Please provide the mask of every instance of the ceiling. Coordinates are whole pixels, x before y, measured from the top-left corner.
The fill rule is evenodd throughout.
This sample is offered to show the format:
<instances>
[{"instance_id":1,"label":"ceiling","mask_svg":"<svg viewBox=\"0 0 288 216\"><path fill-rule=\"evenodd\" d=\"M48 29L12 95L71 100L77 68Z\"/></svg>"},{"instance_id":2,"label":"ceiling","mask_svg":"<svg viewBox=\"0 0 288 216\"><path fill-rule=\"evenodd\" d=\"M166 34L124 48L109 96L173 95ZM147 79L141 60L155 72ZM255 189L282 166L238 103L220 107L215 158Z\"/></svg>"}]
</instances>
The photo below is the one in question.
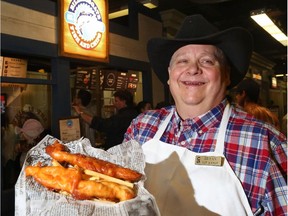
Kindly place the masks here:
<instances>
[{"instance_id":1,"label":"ceiling","mask_svg":"<svg viewBox=\"0 0 288 216\"><path fill-rule=\"evenodd\" d=\"M176 0L158 0L159 4L157 8L152 10L159 12L174 9L186 15L201 14L220 29L224 29L233 26L241 26L249 30L252 34L254 38L254 51L264 57L276 64L274 67L276 73L287 73L287 48L273 38L254 22L250 17L250 12L254 10L265 9L269 11L269 15L278 26L287 34L287 0ZM109 0L109 9L114 8L120 5L127 4L129 0Z\"/></svg>"}]
</instances>

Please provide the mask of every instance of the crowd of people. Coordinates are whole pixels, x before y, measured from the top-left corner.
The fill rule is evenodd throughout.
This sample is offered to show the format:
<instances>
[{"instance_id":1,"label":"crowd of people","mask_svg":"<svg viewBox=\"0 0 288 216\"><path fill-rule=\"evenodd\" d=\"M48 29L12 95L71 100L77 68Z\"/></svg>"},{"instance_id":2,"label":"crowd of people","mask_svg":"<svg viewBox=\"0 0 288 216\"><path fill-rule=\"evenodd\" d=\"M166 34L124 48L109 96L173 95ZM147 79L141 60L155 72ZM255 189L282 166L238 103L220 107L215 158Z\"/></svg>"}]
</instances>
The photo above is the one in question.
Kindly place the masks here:
<instances>
[{"instance_id":1,"label":"crowd of people","mask_svg":"<svg viewBox=\"0 0 288 216\"><path fill-rule=\"evenodd\" d=\"M76 115L80 117L80 122L81 132L84 137L89 139L93 147L97 147L95 144L96 140L97 132L100 132L104 134L104 142L100 147L106 150L116 145L121 144L124 138L125 133L132 120L139 114L144 113L150 110L154 109L152 103L148 101L144 100L139 102L135 105L133 97L133 93L127 90L118 90L113 94L114 98L114 106L116 110L115 114L108 118L104 118L96 115L96 109L93 105L92 107L91 104L92 95L90 91L85 89L79 89L73 101L72 108L73 106L73 115ZM155 109L159 109L170 104L162 101L156 105ZM113 135L110 134L113 130Z\"/></svg>"},{"instance_id":2,"label":"crowd of people","mask_svg":"<svg viewBox=\"0 0 288 216\"><path fill-rule=\"evenodd\" d=\"M119 90L114 93L114 105L116 109L116 113L108 118L103 118L100 116L92 115L84 109L78 104L73 104L73 107L80 118L84 123L86 125L90 128L101 132L105 134L105 142L102 146L103 149L108 149L114 146L119 144L123 141L124 135L127 129L131 122L138 114L137 110L135 109L133 99L133 95L130 91L126 90Z\"/></svg>"}]
</instances>

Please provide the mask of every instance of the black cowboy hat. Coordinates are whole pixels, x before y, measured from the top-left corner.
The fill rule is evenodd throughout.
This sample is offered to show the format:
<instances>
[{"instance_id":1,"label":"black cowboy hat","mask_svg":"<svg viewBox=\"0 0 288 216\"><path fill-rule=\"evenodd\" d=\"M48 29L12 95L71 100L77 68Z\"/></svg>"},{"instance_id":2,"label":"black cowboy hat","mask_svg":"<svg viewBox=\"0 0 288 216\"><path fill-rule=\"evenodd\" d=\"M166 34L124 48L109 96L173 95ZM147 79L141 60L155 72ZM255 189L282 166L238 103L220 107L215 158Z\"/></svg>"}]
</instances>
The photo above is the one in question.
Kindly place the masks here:
<instances>
[{"instance_id":1,"label":"black cowboy hat","mask_svg":"<svg viewBox=\"0 0 288 216\"><path fill-rule=\"evenodd\" d=\"M249 66L251 56L253 47L253 40L251 34L246 29L239 27L234 27L226 30L220 31L210 23L201 15L194 15L186 17L179 31L174 39L162 38L154 38L150 39L147 45L148 58L154 71L162 82L166 83L169 77L168 74L168 68L170 60L175 51L181 47L190 44L207 44L214 45L222 50L230 63L231 68L230 77L231 83L228 88L232 88L240 82L244 78Z\"/></svg>"}]
</instances>

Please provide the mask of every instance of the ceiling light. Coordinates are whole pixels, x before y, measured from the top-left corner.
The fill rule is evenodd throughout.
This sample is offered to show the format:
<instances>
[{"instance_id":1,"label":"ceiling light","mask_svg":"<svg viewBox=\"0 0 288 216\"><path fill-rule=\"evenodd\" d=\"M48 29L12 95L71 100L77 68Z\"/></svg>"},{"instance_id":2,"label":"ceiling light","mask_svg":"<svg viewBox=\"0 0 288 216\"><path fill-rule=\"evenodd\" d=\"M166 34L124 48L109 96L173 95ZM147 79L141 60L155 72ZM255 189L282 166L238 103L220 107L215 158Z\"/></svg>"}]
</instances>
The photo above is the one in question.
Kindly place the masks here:
<instances>
[{"instance_id":1,"label":"ceiling light","mask_svg":"<svg viewBox=\"0 0 288 216\"><path fill-rule=\"evenodd\" d=\"M110 18L108 19L112 19L124 16L127 16L129 13L128 5L126 5L113 12L109 13L108 17ZM138 1L141 5L142 4L146 7L152 9L158 7L158 0L140 0Z\"/></svg>"},{"instance_id":2,"label":"ceiling light","mask_svg":"<svg viewBox=\"0 0 288 216\"><path fill-rule=\"evenodd\" d=\"M287 46L287 37L274 23L267 15L264 10L260 10L256 11L252 11L250 16L251 16L252 19L265 30L273 37L282 44L282 45Z\"/></svg>"},{"instance_id":3,"label":"ceiling light","mask_svg":"<svg viewBox=\"0 0 288 216\"><path fill-rule=\"evenodd\" d=\"M140 0L140 1L144 6L149 8L152 9L158 7L158 0Z\"/></svg>"},{"instance_id":4,"label":"ceiling light","mask_svg":"<svg viewBox=\"0 0 288 216\"><path fill-rule=\"evenodd\" d=\"M123 8L117 11L109 13L108 17L110 18L108 19L112 19L128 15L129 11L128 13L128 7L124 8Z\"/></svg>"}]
</instances>

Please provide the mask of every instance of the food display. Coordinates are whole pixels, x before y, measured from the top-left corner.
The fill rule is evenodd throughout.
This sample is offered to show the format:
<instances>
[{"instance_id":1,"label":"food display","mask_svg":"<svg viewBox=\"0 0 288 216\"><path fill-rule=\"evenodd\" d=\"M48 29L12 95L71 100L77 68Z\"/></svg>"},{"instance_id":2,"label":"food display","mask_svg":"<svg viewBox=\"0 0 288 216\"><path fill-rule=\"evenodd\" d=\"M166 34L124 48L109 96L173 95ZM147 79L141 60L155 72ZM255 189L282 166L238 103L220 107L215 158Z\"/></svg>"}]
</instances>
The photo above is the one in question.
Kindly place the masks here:
<instances>
[{"instance_id":1,"label":"food display","mask_svg":"<svg viewBox=\"0 0 288 216\"><path fill-rule=\"evenodd\" d=\"M47 146L46 151L46 153L50 155L51 157L59 162L66 162L72 165L76 165L81 168L83 169L95 171L109 176L133 182L139 181L142 176L140 173L127 168L122 167L110 162L102 160L92 157L86 156L82 154L72 154L66 151L64 145L60 144L57 140L53 145Z\"/></svg>"},{"instance_id":2,"label":"food display","mask_svg":"<svg viewBox=\"0 0 288 216\"><path fill-rule=\"evenodd\" d=\"M31 216L39 215L52 216L113 216L146 215L157 216L160 214L154 196L147 191L143 184L146 180L145 169L145 157L141 145L135 141L129 141L105 150L93 147L88 139L84 137L74 141L64 142L52 136L47 135L34 147L28 152L21 171L15 186L15 216L20 216L24 215Z\"/></svg>"},{"instance_id":3,"label":"food display","mask_svg":"<svg viewBox=\"0 0 288 216\"><path fill-rule=\"evenodd\" d=\"M25 170L26 176L32 176L35 180L48 189L58 192L67 193L76 199L82 200L85 199L102 199L116 202L128 200L134 198L137 193L133 183L139 181L143 175L138 172L118 165L113 163L78 153L73 154L68 152L63 145L56 140L53 144L46 147L46 153L52 157L52 166L41 166L41 164L37 164L36 166L27 166Z\"/></svg>"}]
</instances>

